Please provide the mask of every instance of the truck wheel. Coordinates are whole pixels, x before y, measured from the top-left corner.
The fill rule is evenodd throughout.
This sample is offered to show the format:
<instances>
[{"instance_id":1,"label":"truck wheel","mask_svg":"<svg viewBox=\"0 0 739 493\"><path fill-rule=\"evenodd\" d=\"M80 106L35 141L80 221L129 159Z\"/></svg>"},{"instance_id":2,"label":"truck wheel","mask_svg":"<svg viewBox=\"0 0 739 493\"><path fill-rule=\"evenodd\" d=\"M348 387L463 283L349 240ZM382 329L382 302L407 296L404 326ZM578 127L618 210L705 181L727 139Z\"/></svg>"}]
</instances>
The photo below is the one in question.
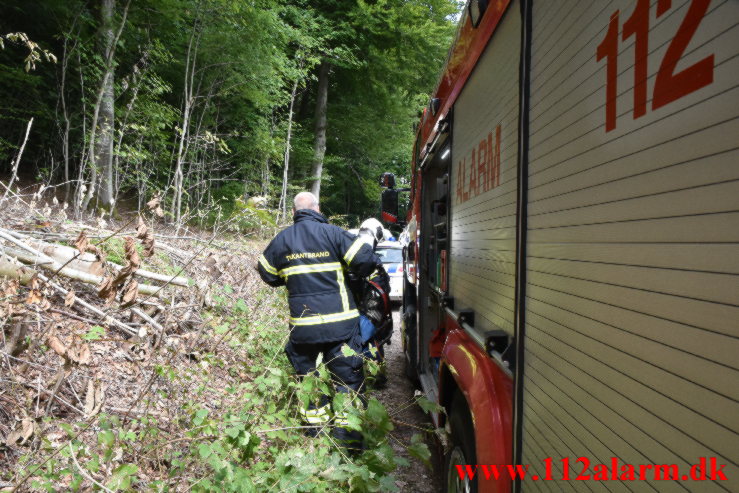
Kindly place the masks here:
<instances>
[{"instance_id":1,"label":"truck wheel","mask_svg":"<svg viewBox=\"0 0 739 493\"><path fill-rule=\"evenodd\" d=\"M420 384L417 366L418 362L416 357L417 347L416 307L415 298L415 287L405 279L404 284L402 304L403 308L402 314L403 320L401 321L402 329L402 343L405 363L404 368L406 377L418 388Z\"/></svg>"},{"instance_id":2,"label":"truck wheel","mask_svg":"<svg viewBox=\"0 0 739 493\"><path fill-rule=\"evenodd\" d=\"M470 465L474 469L477 461L476 456L476 447L474 431L470 414L465 400L462 394L458 392L454 396L450 410L449 421L451 432L451 450L447 453L445 463L446 493L477 493L478 487L476 478L472 479L468 477L460 478L457 465Z\"/></svg>"},{"instance_id":3,"label":"truck wheel","mask_svg":"<svg viewBox=\"0 0 739 493\"><path fill-rule=\"evenodd\" d=\"M415 318L415 311L412 316L405 320L405 326L404 339L405 373L407 378L418 388L420 382L418 373L416 351L417 353L417 332Z\"/></svg>"}]
</instances>

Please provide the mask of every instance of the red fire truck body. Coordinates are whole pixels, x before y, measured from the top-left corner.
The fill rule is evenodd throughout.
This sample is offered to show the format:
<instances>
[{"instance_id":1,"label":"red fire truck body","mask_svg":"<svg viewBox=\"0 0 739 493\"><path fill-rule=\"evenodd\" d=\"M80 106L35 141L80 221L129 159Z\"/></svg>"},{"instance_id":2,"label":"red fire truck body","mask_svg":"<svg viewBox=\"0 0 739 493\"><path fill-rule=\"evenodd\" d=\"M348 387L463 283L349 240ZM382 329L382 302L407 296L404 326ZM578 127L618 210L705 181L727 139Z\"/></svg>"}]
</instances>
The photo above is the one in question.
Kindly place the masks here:
<instances>
[{"instance_id":1,"label":"red fire truck body","mask_svg":"<svg viewBox=\"0 0 739 493\"><path fill-rule=\"evenodd\" d=\"M624 0L605 2L550 0L469 0L438 86L419 124L413 159L410 205L407 217L402 322L408 373L445 410L432 416L451 438L447 448L447 490L452 491L557 491L564 488L588 491L739 491L739 233L739 2L700 0ZM726 481L705 481L698 485L646 478L635 486L623 481L552 482L563 475L564 459L583 457L594 463L666 464L685 472L702 457L714 457L732 473ZM527 479L456 478L456 464L529 464ZM553 481L542 481L546 458L551 458ZM384 217L398 215L383 196Z\"/></svg>"}]
</instances>

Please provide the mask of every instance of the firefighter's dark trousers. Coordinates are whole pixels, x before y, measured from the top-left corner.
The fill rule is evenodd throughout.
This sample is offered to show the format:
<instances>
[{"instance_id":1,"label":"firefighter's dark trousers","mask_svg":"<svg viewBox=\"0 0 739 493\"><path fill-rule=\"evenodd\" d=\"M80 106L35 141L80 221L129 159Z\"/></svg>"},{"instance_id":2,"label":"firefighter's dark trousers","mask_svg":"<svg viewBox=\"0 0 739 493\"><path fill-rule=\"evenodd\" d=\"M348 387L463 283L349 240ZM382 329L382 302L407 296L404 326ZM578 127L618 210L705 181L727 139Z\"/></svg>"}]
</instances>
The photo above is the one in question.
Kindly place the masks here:
<instances>
[{"instance_id":1,"label":"firefighter's dark trousers","mask_svg":"<svg viewBox=\"0 0 739 493\"><path fill-rule=\"evenodd\" d=\"M303 376L316 371L316 362L319 354L323 354L323 361L331 374L337 392L353 393L358 399L362 399L364 390L363 362L361 357L362 347L361 337L358 327L354 335L348 340L327 343L303 344L288 343L285 349L287 355L298 376ZM335 427L332 433L339 443L350 448L356 448L361 446L361 433L349 430L341 426L346 423L345 410L333 409ZM304 418L309 424L322 425L330 418L328 399L326 397L321 406L311 406L311 409L303 410ZM344 356L341 348L345 345L355 351L356 355L352 356Z\"/></svg>"}]
</instances>

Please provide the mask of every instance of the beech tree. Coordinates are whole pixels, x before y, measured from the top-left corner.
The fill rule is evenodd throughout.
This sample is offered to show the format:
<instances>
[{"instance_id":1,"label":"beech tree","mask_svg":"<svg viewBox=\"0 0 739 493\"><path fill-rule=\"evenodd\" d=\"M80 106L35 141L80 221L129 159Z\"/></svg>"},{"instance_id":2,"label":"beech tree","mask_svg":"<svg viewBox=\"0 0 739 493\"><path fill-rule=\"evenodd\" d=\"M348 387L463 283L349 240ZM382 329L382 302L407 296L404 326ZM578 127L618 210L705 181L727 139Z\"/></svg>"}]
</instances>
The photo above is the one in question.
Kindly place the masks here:
<instances>
[{"instance_id":1,"label":"beech tree","mask_svg":"<svg viewBox=\"0 0 739 493\"><path fill-rule=\"evenodd\" d=\"M100 205L104 208L110 210L114 205L113 174L113 143L115 127L115 93L114 89L115 77L114 55L116 43L125 24L129 2L124 9L124 15L117 36L114 29L115 8L116 4L115 0L100 0L99 11L99 28L97 38L98 50L103 63L98 95L94 108L90 141L90 167L92 171L88 193L82 205L86 208L96 190L99 192ZM98 172L100 176L98 185Z\"/></svg>"}]
</instances>

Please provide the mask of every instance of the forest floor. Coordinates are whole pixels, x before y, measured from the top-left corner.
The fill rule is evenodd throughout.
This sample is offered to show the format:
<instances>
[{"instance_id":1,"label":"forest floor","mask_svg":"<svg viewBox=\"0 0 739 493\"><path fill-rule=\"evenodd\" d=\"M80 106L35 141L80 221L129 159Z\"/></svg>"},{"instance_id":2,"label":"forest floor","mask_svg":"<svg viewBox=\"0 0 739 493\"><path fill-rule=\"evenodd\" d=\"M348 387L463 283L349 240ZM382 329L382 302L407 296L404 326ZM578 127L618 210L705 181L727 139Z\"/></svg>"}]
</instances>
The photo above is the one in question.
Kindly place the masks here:
<instances>
[{"instance_id":1,"label":"forest floor","mask_svg":"<svg viewBox=\"0 0 739 493\"><path fill-rule=\"evenodd\" d=\"M296 381L282 350L287 336L285 291L266 288L253 268L271 230L248 236L227 231L176 231L160 222L155 205L139 219L134 213L112 221L94 217L72 220L63 206L35 195L14 198L0 205L0 268L11 266L11 279L0 279L0 491L312 491L321 492L368 491L439 492L440 479L424 461L439 469L428 418L416 404L415 390L405 376L397 312L393 343L387 349L389 383L385 389L368 393L368 407L348 409L355 425L365 431L368 450L358 456L347 456L328 435L310 439L303 434L296 404L328 390L326 376ZM18 249L50 255L75 249L86 252L99 284L68 278L52 258L40 257L22 267L14 257ZM181 286L142 277L145 271L188 280ZM152 294L141 294L146 285L155 290ZM333 406L345 405L338 395Z\"/></svg>"},{"instance_id":2,"label":"forest floor","mask_svg":"<svg viewBox=\"0 0 739 493\"><path fill-rule=\"evenodd\" d=\"M434 428L430 419L414 401L416 388L405 375L405 357L403 351L399 312L396 308L393 313L394 331L391 344L385 347L388 383L386 387L378 391L378 398L387 408L394 421L396 427L392 434L395 441L393 445L395 452L409 460L410 466L398 469L396 473L398 479L396 483L402 493L440 493L442 489L441 463L434 437L430 434L426 436L426 442L432 454L430 467L408 453L407 448L413 435L421 429Z\"/></svg>"}]
</instances>

